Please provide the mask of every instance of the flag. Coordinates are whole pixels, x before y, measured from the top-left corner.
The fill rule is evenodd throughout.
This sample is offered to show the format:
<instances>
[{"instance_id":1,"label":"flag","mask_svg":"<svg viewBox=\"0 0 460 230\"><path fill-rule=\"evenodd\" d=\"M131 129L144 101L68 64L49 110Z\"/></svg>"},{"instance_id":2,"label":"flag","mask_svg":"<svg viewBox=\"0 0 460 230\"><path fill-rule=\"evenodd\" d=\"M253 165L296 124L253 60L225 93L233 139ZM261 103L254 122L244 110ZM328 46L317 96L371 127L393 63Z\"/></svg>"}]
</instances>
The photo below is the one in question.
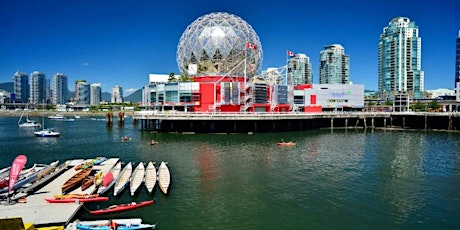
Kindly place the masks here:
<instances>
[{"instance_id":1,"label":"flag","mask_svg":"<svg viewBox=\"0 0 460 230\"><path fill-rule=\"evenodd\" d=\"M10 169L9 182L9 187L8 192L11 192L15 183L18 178L20 173L27 161L27 157L23 155L19 155L14 160Z\"/></svg>"},{"instance_id":2,"label":"flag","mask_svg":"<svg viewBox=\"0 0 460 230\"><path fill-rule=\"evenodd\" d=\"M294 57L295 55L292 51L288 50L287 53L288 56L290 57Z\"/></svg>"},{"instance_id":3,"label":"flag","mask_svg":"<svg viewBox=\"0 0 460 230\"><path fill-rule=\"evenodd\" d=\"M246 48L251 49L257 49L257 46L253 44L248 42L246 46Z\"/></svg>"}]
</instances>

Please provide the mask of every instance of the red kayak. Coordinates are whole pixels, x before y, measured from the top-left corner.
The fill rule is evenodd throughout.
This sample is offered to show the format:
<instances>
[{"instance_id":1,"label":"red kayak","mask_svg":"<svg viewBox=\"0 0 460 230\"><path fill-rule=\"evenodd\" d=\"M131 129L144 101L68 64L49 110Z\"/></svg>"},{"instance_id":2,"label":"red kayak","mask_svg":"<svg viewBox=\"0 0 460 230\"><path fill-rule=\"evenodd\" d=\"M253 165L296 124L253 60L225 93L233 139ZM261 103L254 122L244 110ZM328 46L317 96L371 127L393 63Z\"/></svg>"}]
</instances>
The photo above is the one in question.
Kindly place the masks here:
<instances>
[{"instance_id":1,"label":"red kayak","mask_svg":"<svg viewBox=\"0 0 460 230\"><path fill-rule=\"evenodd\" d=\"M50 203L66 203L81 202L79 203L88 202L97 202L108 201L109 199L109 197L90 197L86 198L46 198L44 199Z\"/></svg>"},{"instance_id":2,"label":"red kayak","mask_svg":"<svg viewBox=\"0 0 460 230\"><path fill-rule=\"evenodd\" d=\"M133 202L132 202L128 204L122 204L109 206L108 208L98 210L90 211L91 214L103 214L108 213L117 212L134 209L145 206L152 205L154 202L154 200L150 200L148 201L144 201L139 203Z\"/></svg>"}]
</instances>

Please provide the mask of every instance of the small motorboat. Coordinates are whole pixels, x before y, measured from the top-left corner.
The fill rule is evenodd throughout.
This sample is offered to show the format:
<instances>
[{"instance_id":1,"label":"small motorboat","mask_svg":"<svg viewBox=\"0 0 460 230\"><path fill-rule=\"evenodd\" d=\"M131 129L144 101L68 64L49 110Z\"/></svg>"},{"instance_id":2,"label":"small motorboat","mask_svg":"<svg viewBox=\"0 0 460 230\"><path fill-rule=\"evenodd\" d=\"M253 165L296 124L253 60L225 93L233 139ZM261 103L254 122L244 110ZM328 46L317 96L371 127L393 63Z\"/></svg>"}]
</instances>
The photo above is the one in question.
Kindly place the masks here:
<instances>
[{"instance_id":1,"label":"small motorboat","mask_svg":"<svg viewBox=\"0 0 460 230\"><path fill-rule=\"evenodd\" d=\"M133 202L126 204L121 204L109 206L108 208L97 210L90 211L91 214L95 214L95 215L108 213L119 212L134 209L150 205L154 204L154 200L150 200L148 201L144 201L139 203Z\"/></svg>"},{"instance_id":2,"label":"small motorboat","mask_svg":"<svg viewBox=\"0 0 460 230\"><path fill-rule=\"evenodd\" d=\"M99 197L100 196L96 197L78 198L46 198L44 199L50 203L71 203L78 202L82 203L87 202L99 202L108 201L109 199L109 197Z\"/></svg>"},{"instance_id":3,"label":"small motorboat","mask_svg":"<svg viewBox=\"0 0 460 230\"><path fill-rule=\"evenodd\" d=\"M279 142L278 141L277 146L294 146L297 144L293 142L292 141L288 142L286 142L282 141L284 142Z\"/></svg>"}]
</instances>

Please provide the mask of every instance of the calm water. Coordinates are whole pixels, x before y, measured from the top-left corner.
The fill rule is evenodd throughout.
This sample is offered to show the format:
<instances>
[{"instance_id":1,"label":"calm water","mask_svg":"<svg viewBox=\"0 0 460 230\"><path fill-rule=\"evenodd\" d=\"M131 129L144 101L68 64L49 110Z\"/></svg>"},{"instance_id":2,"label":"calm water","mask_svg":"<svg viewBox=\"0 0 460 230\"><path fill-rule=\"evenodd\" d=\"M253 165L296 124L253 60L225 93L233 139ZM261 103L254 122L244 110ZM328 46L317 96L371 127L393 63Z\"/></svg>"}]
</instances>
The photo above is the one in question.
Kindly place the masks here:
<instances>
[{"instance_id":1,"label":"calm water","mask_svg":"<svg viewBox=\"0 0 460 230\"><path fill-rule=\"evenodd\" d=\"M17 128L17 118L0 118L0 167L8 166L19 153L28 156L28 167L35 163L49 163L57 159L92 158L97 156L118 157L124 162L168 161L172 178L170 195L164 196L157 187L155 194L148 196L144 187L137 196L131 197L126 190L121 197L113 198L107 203L84 205L87 210L103 208L112 204L155 199L155 205L124 213L102 216L92 216L83 208L76 217L83 220L142 217L146 223L158 223L158 229L456 229L460 228L460 133L411 132L348 130L320 130L293 133L248 135L244 134L219 135L203 134L192 135L144 133L128 119L124 128L115 127L107 129L104 122L82 118L72 122L48 121L45 125L61 132L61 138L34 138L32 130ZM278 147L274 144L282 138L298 142L296 147ZM152 146L147 143L154 137L160 144ZM127 135L133 138L128 142L122 142L121 137Z\"/></svg>"}]
</instances>

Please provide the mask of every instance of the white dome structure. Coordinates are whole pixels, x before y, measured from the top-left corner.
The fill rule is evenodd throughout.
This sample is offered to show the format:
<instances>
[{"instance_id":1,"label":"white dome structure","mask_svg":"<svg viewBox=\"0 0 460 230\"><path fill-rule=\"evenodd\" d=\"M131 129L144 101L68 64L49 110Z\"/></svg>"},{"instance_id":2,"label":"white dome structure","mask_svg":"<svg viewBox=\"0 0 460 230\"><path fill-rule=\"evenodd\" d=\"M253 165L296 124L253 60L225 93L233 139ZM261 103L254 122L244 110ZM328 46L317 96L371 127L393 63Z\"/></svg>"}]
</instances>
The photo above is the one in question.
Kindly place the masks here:
<instances>
[{"instance_id":1,"label":"white dome structure","mask_svg":"<svg viewBox=\"0 0 460 230\"><path fill-rule=\"evenodd\" d=\"M180 72L191 75L216 75L243 76L244 72L244 68L246 65L246 75L251 78L260 70L262 62L262 47L259 38L254 30L246 21L235 15L222 12L205 14L197 19L188 26L180 38L177 50L177 61ZM246 64L243 62L246 57Z\"/></svg>"}]
</instances>

